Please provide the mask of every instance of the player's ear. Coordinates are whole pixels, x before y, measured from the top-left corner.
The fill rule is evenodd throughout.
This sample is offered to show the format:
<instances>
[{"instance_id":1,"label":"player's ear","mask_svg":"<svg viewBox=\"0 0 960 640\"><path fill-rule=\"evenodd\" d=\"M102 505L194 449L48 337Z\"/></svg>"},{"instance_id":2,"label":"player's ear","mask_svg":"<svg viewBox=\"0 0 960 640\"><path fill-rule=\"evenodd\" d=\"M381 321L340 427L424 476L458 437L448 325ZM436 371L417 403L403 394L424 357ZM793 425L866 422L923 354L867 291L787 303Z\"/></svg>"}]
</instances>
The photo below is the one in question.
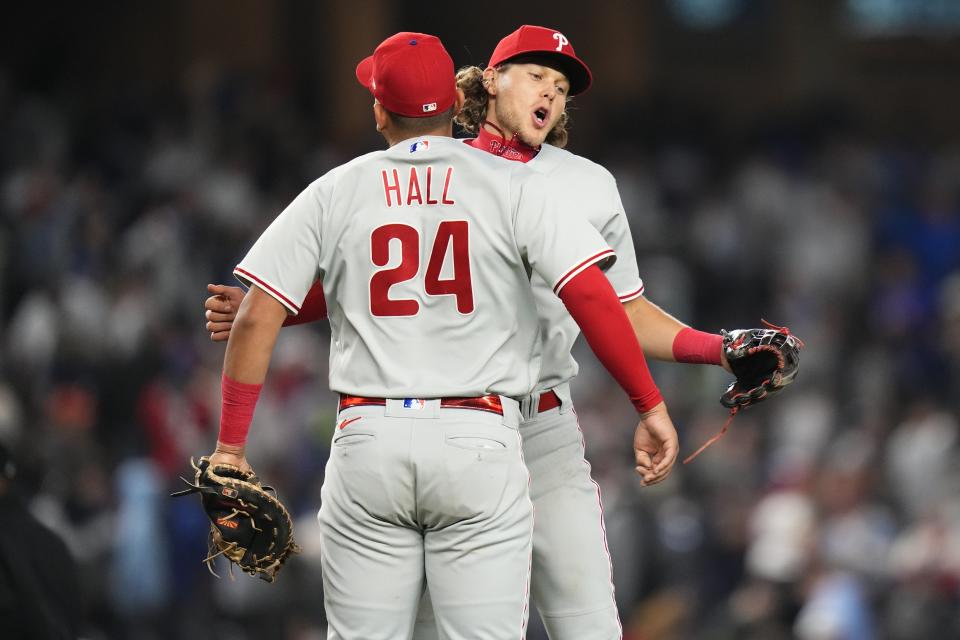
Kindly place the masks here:
<instances>
[{"instance_id":1,"label":"player's ear","mask_svg":"<svg viewBox=\"0 0 960 640\"><path fill-rule=\"evenodd\" d=\"M373 106L374 116L376 124L376 128L378 132L384 131L389 125L390 121L390 117L387 111L379 102L375 101Z\"/></svg>"},{"instance_id":2,"label":"player's ear","mask_svg":"<svg viewBox=\"0 0 960 640\"><path fill-rule=\"evenodd\" d=\"M489 96L496 96L496 77L497 71L492 67L488 67L483 71L482 82Z\"/></svg>"}]
</instances>

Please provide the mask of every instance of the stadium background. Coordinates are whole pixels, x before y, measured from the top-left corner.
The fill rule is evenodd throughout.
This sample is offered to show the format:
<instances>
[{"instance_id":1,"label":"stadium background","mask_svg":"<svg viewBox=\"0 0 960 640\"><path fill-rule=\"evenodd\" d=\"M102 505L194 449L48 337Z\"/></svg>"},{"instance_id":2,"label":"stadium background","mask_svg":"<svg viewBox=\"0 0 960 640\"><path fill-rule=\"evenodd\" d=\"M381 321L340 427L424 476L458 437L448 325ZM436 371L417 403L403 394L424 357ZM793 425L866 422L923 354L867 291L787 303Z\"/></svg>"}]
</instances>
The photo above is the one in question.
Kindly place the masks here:
<instances>
[{"instance_id":1,"label":"stadium background","mask_svg":"<svg viewBox=\"0 0 960 640\"><path fill-rule=\"evenodd\" d=\"M614 172L628 211L649 299L704 331L756 325L761 317L788 325L807 342L799 379L784 395L738 417L727 436L660 487L641 489L630 467L631 409L585 348L575 392L594 475L602 487L619 602L627 638L907 639L960 636L960 471L958 417L960 342L960 4L944 0L672 0L547 3L524 9L506 1L464 6L366 0L352 2L179 0L161 3L34 3L5 8L0 45L0 439L19 459L18 489L39 518L64 538L78 561L86 638L321 638L323 626L315 515L335 406L326 385L328 327L284 329L253 429L249 458L293 508L304 548L273 587L245 577L215 581L201 566L206 524L195 502L167 499L189 457L210 451L216 431L223 345L209 343L201 316L206 282L230 282L230 269L259 232L306 183L354 155L384 146L370 118L370 97L353 79L354 64L392 31L417 30L440 34L458 65L483 64L498 39L524 22L562 29L595 72L595 88L572 103L571 148ZM725 415L717 400L727 374L678 364L654 367L688 454L722 425ZM535 621L529 637L544 638Z\"/></svg>"}]
</instances>

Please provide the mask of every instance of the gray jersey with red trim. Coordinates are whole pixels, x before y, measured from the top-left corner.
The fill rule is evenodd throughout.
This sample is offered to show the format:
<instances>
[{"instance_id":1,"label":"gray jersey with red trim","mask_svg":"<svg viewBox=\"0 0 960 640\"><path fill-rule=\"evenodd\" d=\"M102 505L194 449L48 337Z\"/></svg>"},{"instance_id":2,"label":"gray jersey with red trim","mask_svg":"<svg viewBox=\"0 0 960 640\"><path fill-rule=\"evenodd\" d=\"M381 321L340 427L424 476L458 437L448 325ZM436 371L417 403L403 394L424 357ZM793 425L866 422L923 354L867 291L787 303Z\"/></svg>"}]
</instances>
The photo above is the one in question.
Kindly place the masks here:
<instances>
[{"instance_id":1,"label":"gray jersey with red trim","mask_svg":"<svg viewBox=\"0 0 960 640\"><path fill-rule=\"evenodd\" d=\"M605 273L621 301L626 302L643 295L644 287L639 272L632 237L614 177L607 169L587 159L551 145L544 144L537 156L525 165L547 178L552 196L563 202L565 211L569 216L587 220L593 228L600 232L608 245L616 252L617 260ZM537 392L550 389L573 378L578 373L578 364L570 352L580 332L577 325L543 279L534 273L532 279L544 343L541 376L537 386Z\"/></svg>"},{"instance_id":2,"label":"gray jersey with red trim","mask_svg":"<svg viewBox=\"0 0 960 640\"><path fill-rule=\"evenodd\" d=\"M310 185L271 223L234 272L245 284L257 284L295 314L314 281L322 277L331 326L330 385L333 391L361 396L429 398L494 394L517 397L530 393L540 377L541 341L530 277L534 273L553 297L576 274L593 264L613 265L615 253L584 217L568 211L572 204L552 194L545 179L524 165L499 158L446 137L427 137L403 141L387 150L367 154L333 170Z\"/></svg>"}]
</instances>

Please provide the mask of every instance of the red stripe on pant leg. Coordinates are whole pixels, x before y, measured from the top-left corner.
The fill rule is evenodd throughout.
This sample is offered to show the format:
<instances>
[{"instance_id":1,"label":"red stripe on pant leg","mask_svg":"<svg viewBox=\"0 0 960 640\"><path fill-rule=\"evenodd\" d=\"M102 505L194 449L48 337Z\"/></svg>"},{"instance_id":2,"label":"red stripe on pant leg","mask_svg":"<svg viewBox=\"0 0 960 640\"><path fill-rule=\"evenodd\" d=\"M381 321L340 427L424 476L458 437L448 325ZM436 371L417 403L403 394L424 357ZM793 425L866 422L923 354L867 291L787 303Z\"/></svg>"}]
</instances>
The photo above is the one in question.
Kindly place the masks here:
<instances>
[{"instance_id":1,"label":"red stripe on pant leg","mask_svg":"<svg viewBox=\"0 0 960 640\"><path fill-rule=\"evenodd\" d=\"M591 482L595 486L598 504L600 508L600 526L602 533L605 552L607 554L609 578L614 609L616 616L621 638L623 637L623 629L618 610L615 598L615 586L612 573L612 557L609 550L604 518L604 511L599 484L593 479L591 473L592 467L585 457L585 441L583 432L579 422L579 417L575 409L572 410L576 418L578 431L580 431L581 443L584 453L584 462L587 466L588 476Z\"/></svg>"}]
</instances>

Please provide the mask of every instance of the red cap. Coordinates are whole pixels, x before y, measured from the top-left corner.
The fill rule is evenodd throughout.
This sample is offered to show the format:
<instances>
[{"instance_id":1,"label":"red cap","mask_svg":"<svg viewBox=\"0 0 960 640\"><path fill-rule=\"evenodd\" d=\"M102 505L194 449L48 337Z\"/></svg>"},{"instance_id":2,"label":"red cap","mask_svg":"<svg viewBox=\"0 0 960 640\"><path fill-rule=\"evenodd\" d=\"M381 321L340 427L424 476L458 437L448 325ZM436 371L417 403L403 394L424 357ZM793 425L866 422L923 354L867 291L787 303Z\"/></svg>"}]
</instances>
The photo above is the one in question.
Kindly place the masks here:
<instances>
[{"instance_id":1,"label":"red cap","mask_svg":"<svg viewBox=\"0 0 960 640\"><path fill-rule=\"evenodd\" d=\"M401 32L386 39L377 47L373 54L360 62L356 69L356 77L387 110L399 115L409 117L427 117L441 113L452 106L456 98L456 84L452 59L437 37L421 33Z\"/></svg>"},{"instance_id":2,"label":"red cap","mask_svg":"<svg viewBox=\"0 0 960 640\"><path fill-rule=\"evenodd\" d=\"M570 82L570 95L575 95L586 91L592 83L592 75L586 64L577 57L572 46L566 36L555 29L530 25L524 25L501 40L493 52L488 66L496 67L522 55L533 54L554 58Z\"/></svg>"}]
</instances>

